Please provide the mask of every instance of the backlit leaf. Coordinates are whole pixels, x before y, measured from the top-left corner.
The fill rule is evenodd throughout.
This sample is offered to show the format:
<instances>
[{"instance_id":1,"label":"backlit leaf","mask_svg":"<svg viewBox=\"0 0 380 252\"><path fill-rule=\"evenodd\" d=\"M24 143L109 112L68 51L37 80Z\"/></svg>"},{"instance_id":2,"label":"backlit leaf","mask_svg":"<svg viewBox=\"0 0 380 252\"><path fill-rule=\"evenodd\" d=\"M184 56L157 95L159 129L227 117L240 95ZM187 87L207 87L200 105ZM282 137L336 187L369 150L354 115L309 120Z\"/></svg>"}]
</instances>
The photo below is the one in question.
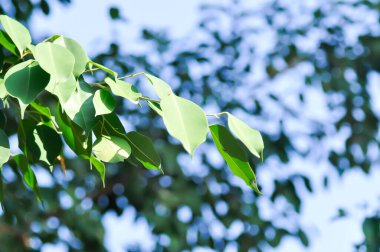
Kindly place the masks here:
<instances>
[{"instance_id":1,"label":"backlit leaf","mask_svg":"<svg viewBox=\"0 0 380 252\"><path fill-rule=\"evenodd\" d=\"M111 112L115 109L116 104L115 100L111 94L107 91L103 89L101 89L96 91L94 96L93 99L93 104L95 108L96 113L95 116L112 113Z\"/></svg>"},{"instance_id":2,"label":"backlit leaf","mask_svg":"<svg viewBox=\"0 0 380 252\"><path fill-rule=\"evenodd\" d=\"M256 130L249 127L246 123L234 116L228 113L228 125L230 129L240 141L244 143L244 144L248 149L251 153L259 158L263 158L263 153L264 145L260 132Z\"/></svg>"},{"instance_id":3,"label":"backlit leaf","mask_svg":"<svg viewBox=\"0 0 380 252\"><path fill-rule=\"evenodd\" d=\"M118 80L115 81L108 77L104 80L109 86L111 90L114 95L122 97L129 100L134 103L137 104L140 97L142 96L133 85L124 81Z\"/></svg>"},{"instance_id":4,"label":"backlit leaf","mask_svg":"<svg viewBox=\"0 0 380 252\"><path fill-rule=\"evenodd\" d=\"M93 151L96 157L100 159L102 161L112 163L122 162L123 161L129 157L131 153L131 148L127 141L124 139L120 137L112 136L102 136L102 137L96 140L93 147Z\"/></svg>"},{"instance_id":5,"label":"backlit leaf","mask_svg":"<svg viewBox=\"0 0 380 252\"><path fill-rule=\"evenodd\" d=\"M10 156L10 149L8 137L2 129L0 129L0 169L8 160Z\"/></svg>"},{"instance_id":6,"label":"backlit leaf","mask_svg":"<svg viewBox=\"0 0 380 252\"><path fill-rule=\"evenodd\" d=\"M126 138L132 149L132 154L136 157L139 162L143 164L145 168L157 170L161 171L161 162L160 158L158 154L154 148L153 142L147 137L135 131L133 131L126 134Z\"/></svg>"},{"instance_id":7,"label":"backlit leaf","mask_svg":"<svg viewBox=\"0 0 380 252\"><path fill-rule=\"evenodd\" d=\"M28 163L28 161L24 155L19 154L13 157L22 174L25 184L31 189L32 189L36 196L39 201L41 201L37 180L35 175L33 171L30 167Z\"/></svg>"},{"instance_id":8,"label":"backlit leaf","mask_svg":"<svg viewBox=\"0 0 380 252\"><path fill-rule=\"evenodd\" d=\"M17 56L19 56L19 52L16 46L12 41L10 37L9 37L7 33L1 30L0 31L0 43L2 46L13 54Z\"/></svg>"},{"instance_id":9,"label":"backlit leaf","mask_svg":"<svg viewBox=\"0 0 380 252\"><path fill-rule=\"evenodd\" d=\"M192 102L183 98L177 96L172 93L169 95L163 96L160 104L162 111L162 115L164 123L170 134L181 142L187 152L193 155L195 150L200 144L206 140L208 129L208 124L205 113L199 106Z\"/></svg>"},{"instance_id":10,"label":"backlit leaf","mask_svg":"<svg viewBox=\"0 0 380 252\"><path fill-rule=\"evenodd\" d=\"M218 150L228 165L233 174L240 178L250 187L255 191L260 194L261 194L258 188L255 175L252 170L248 162L246 154L238 142L234 137L229 131L228 129L223 126L219 125L211 125L210 130L212 137Z\"/></svg>"},{"instance_id":11,"label":"backlit leaf","mask_svg":"<svg viewBox=\"0 0 380 252\"><path fill-rule=\"evenodd\" d=\"M23 52L31 42L31 37L29 32L27 28L23 25L14 19L11 18L5 15L0 15L0 21L4 29L17 47L20 54L22 56Z\"/></svg>"},{"instance_id":12,"label":"backlit leaf","mask_svg":"<svg viewBox=\"0 0 380 252\"><path fill-rule=\"evenodd\" d=\"M64 47L71 52L75 59L74 70L73 68L73 73L75 76L79 76L84 72L89 59L86 53L83 49L81 45L73 39L62 36L61 36L54 40L54 44L56 44L60 45Z\"/></svg>"},{"instance_id":13,"label":"backlit leaf","mask_svg":"<svg viewBox=\"0 0 380 252\"><path fill-rule=\"evenodd\" d=\"M83 130L70 119L62 110L60 106L58 106L55 112L56 117L56 121L58 125L60 130L61 130L66 143L77 155L83 158L88 159L90 158L92 145L91 134L86 137Z\"/></svg>"},{"instance_id":14,"label":"backlit leaf","mask_svg":"<svg viewBox=\"0 0 380 252\"><path fill-rule=\"evenodd\" d=\"M74 68L75 61L74 57L71 52L62 46L48 42L44 42L37 45L34 50L34 57L39 63L42 68L52 76L53 80L60 82L64 82L68 80L73 72Z\"/></svg>"},{"instance_id":15,"label":"backlit leaf","mask_svg":"<svg viewBox=\"0 0 380 252\"><path fill-rule=\"evenodd\" d=\"M100 174L103 185L104 188L105 186L105 174L106 168L104 164L104 163L99 160L93 155L91 155L90 159L91 165L95 167L95 168L99 173Z\"/></svg>"}]
</instances>

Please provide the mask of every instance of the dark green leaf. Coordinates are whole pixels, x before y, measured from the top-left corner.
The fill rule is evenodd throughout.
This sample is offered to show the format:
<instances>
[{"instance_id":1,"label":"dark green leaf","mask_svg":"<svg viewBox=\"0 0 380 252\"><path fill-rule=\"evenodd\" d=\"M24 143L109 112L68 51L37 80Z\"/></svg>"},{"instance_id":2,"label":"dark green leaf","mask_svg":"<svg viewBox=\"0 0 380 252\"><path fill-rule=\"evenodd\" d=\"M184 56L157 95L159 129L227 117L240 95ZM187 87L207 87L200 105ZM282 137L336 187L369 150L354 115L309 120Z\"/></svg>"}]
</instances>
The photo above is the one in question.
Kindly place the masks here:
<instances>
[{"instance_id":1,"label":"dark green leaf","mask_svg":"<svg viewBox=\"0 0 380 252\"><path fill-rule=\"evenodd\" d=\"M2 46L13 54L17 56L19 56L19 53L16 46L12 41L10 37L9 37L7 33L1 30L0 31L0 43Z\"/></svg>"},{"instance_id":2,"label":"dark green leaf","mask_svg":"<svg viewBox=\"0 0 380 252\"><path fill-rule=\"evenodd\" d=\"M91 163L99 173L100 174L103 185L104 188L105 186L105 174L106 168L104 164L104 163L99 160L93 155L91 155L90 160Z\"/></svg>"},{"instance_id":3,"label":"dark green leaf","mask_svg":"<svg viewBox=\"0 0 380 252\"><path fill-rule=\"evenodd\" d=\"M158 154L154 148L153 142L147 137L135 131L133 131L126 134L126 138L132 149L132 154L136 157L138 161L142 163L146 168L151 169L158 170L162 172L161 167L161 162L160 158Z\"/></svg>"},{"instance_id":4,"label":"dark green leaf","mask_svg":"<svg viewBox=\"0 0 380 252\"><path fill-rule=\"evenodd\" d=\"M228 129L223 126L219 125L211 125L210 128L211 134L218 150L224 159L227 163L231 171L237 176L245 181L245 183L255 191L260 194L261 194L258 188L255 175L252 170L248 162L246 154L238 142L234 137L229 131Z\"/></svg>"},{"instance_id":5,"label":"dark green leaf","mask_svg":"<svg viewBox=\"0 0 380 252\"><path fill-rule=\"evenodd\" d=\"M28 161L24 155L20 154L17 155L12 158L14 159L22 174L25 184L31 189L32 189L36 196L41 203L41 199L38 186L37 180L33 171L30 167L28 163Z\"/></svg>"},{"instance_id":6,"label":"dark green leaf","mask_svg":"<svg viewBox=\"0 0 380 252\"><path fill-rule=\"evenodd\" d=\"M62 110L59 105L56 110L56 121L59 127L68 146L79 156L86 159L90 159L92 144L91 138L91 134L87 137L85 136L84 131L71 120Z\"/></svg>"},{"instance_id":7,"label":"dark green leaf","mask_svg":"<svg viewBox=\"0 0 380 252\"><path fill-rule=\"evenodd\" d=\"M32 60L28 60L17 65L11 68L6 74L4 80L6 89L9 94L19 99L22 103L26 105L32 102L37 97L40 92L42 92L47 85L49 81L49 75L39 66L37 62Z\"/></svg>"}]
</instances>

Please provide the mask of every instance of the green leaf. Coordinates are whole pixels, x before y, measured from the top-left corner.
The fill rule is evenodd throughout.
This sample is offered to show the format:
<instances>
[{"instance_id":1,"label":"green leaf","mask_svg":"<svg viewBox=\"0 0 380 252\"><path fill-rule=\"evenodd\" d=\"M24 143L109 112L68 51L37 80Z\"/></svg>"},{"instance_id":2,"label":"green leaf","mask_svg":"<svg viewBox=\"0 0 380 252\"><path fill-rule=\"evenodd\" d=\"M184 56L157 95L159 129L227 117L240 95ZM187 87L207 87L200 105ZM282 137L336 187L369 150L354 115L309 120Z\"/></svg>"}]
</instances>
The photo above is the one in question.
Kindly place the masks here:
<instances>
[{"instance_id":1,"label":"green leaf","mask_svg":"<svg viewBox=\"0 0 380 252\"><path fill-rule=\"evenodd\" d=\"M159 156L155 149L152 140L147 137L135 131L133 131L126 134L126 138L132 149L132 154L136 157L138 161L142 164L148 169L153 169L162 172L161 167L161 161Z\"/></svg>"},{"instance_id":2,"label":"green leaf","mask_svg":"<svg viewBox=\"0 0 380 252\"><path fill-rule=\"evenodd\" d=\"M160 104L158 102L150 101L148 100L147 102L150 108L155 111L158 115L162 116L162 112Z\"/></svg>"},{"instance_id":3,"label":"green leaf","mask_svg":"<svg viewBox=\"0 0 380 252\"><path fill-rule=\"evenodd\" d=\"M12 40L18 49L21 56L22 54L23 56L23 52L31 42L31 37L29 32L27 28L23 25L17 21L5 15L0 15L0 21L4 29Z\"/></svg>"},{"instance_id":4,"label":"green leaf","mask_svg":"<svg viewBox=\"0 0 380 252\"><path fill-rule=\"evenodd\" d=\"M69 100L69 99L75 91L77 87L77 81L72 73L69 78L65 81L63 82L59 82L51 78L49 83L45 89L52 94L57 96L61 104L63 104Z\"/></svg>"},{"instance_id":5,"label":"green leaf","mask_svg":"<svg viewBox=\"0 0 380 252\"><path fill-rule=\"evenodd\" d=\"M116 79L118 74L114 71L110 69L107 67L95 62L90 60L88 64L89 64L89 68L91 69L93 65L94 66L111 75L115 77Z\"/></svg>"},{"instance_id":6,"label":"green leaf","mask_svg":"<svg viewBox=\"0 0 380 252\"><path fill-rule=\"evenodd\" d=\"M24 155L19 154L13 157L23 176L24 181L27 186L31 189L32 189L36 196L41 203L41 199L38 186L37 180L35 175L33 171L30 167L28 163L28 161Z\"/></svg>"},{"instance_id":7,"label":"green leaf","mask_svg":"<svg viewBox=\"0 0 380 252\"><path fill-rule=\"evenodd\" d=\"M97 158L98 158L102 161L112 163L122 162L123 161L129 157L131 153L131 148L127 141L124 139L119 137L113 136L101 136L103 137L97 139L94 144L93 149L93 151Z\"/></svg>"},{"instance_id":8,"label":"green leaf","mask_svg":"<svg viewBox=\"0 0 380 252\"><path fill-rule=\"evenodd\" d=\"M19 54L18 50L16 46L12 41L10 37L9 37L7 33L1 30L0 31L0 43L2 46L13 54L17 56L19 56Z\"/></svg>"},{"instance_id":9,"label":"green leaf","mask_svg":"<svg viewBox=\"0 0 380 252\"><path fill-rule=\"evenodd\" d=\"M43 91L47 85L49 81L49 75L39 66L37 62L32 60L28 60L12 67L6 74L4 80L5 87L9 94L17 98L23 102L26 105L30 103L35 100L39 93Z\"/></svg>"},{"instance_id":10,"label":"green leaf","mask_svg":"<svg viewBox=\"0 0 380 252\"><path fill-rule=\"evenodd\" d=\"M58 106L55 112L55 118L60 130L61 130L66 143L77 155L83 158L88 159L90 158L92 145L91 134L87 138L84 134L84 131L69 118L62 110L60 106Z\"/></svg>"},{"instance_id":11,"label":"green leaf","mask_svg":"<svg viewBox=\"0 0 380 252\"><path fill-rule=\"evenodd\" d=\"M142 95L133 85L124 81L118 80L115 81L108 77L104 80L109 86L111 90L114 95L122 97L129 100L134 103L137 104L139 99Z\"/></svg>"},{"instance_id":12,"label":"green leaf","mask_svg":"<svg viewBox=\"0 0 380 252\"><path fill-rule=\"evenodd\" d=\"M44 162L51 166L53 165L57 158L61 153L63 148L63 144L60 136L54 130L47 126L42 124L43 125L38 125L34 131L33 131L35 138L36 143L41 151L41 156L40 154L39 160Z\"/></svg>"},{"instance_id":13,"label":"green leaf","mask_svg":"<svg viewBox=\"0 0 380 252\"><path fill-rule=\"evenodd\" d=\"M264 145L260 132L256 130L251 128L245 123L236 117L228 113L228 125L230 129L235 135L248 149L252 154L259 158L263 158L263 153Z\"/></svg>"},{"instance_id":14,"label":"green leaf","mask_svg":"<svg viewBox=\"0 0 380 252\"><path fill-rule=\"evenodd\" d=\"M112 113L116 106L116 104L115 100L112 95L112 94L107 91L103 89L101 89L96 91L94 96L93 99L93 104L95 108L96 113L95 116Z\"/></svg>"},{"instance_id":15,"label":"green leaf","mask_svg":"<svg viewBox=\"0 0 380 252\"><path fill-rule=\"evenodd\" d=\"M37 122L31 119L24 119L19 122L18 132L18 145L20 150L24 153L29 162L35 163L38 162L41 156L41 151L36 141L36 137L34 133L35 129L37 125Z\"/></svg>"},{"instance_id":16,"label":"green leaf","mask_svg":"<svg viewBox=\"0 0 380 252\"><path fill-rule=\"evenodd\" d=\"M2 168L0 165L0 206L3 210L4 212L4 205L3 207L4 201L4 188L3 183L2 172Z\"/></svg>"},{"instance_id":17,"label":"green leaf","mask_svg":"<svg viewBox=\"0 0 380 252\"><path fill-rule=\"evenodd\" d=\"M0 79L0 99L4 99L8 94L5 86L4 81L3 79Z\"/></svg>"},{"instance_id":18,"label":"green leaf","mask_svg":"<svg viewBox=\"0 0 380 252\"><path fill-rule=\"evenodd\" d=\"M62 106L65 111L70 118L78 125L88 133L91 131L92 127L96 124L97 120L95 116L96 111L93 102L93 96L94 90L87 84L83 82L78 82L77 89Z\"/></svg>"},{"instance_id":19,"label":"green leaf","mask_svg":"<svg viewBox=\"0 0 380 252\"><path fill-rule=\"evenodd\" d=\"M164 123L167 128L169 133L174 137L178 139L182 144L187 152L193 155L195 150L200 144L206 140L208 129L208 124L205 113L199 106L192 102L183 98L177 96L172 93L170 95L162 97L161 103L162 115Z\"/></svg>"},{"instance_id":20,"label":"green leaf","mask_svg":"<svg viewBox=\"0 0 380 252\"><path fill-rule=\"evenodd\" d=\"M75 61L74 57L70 51L63 47L59 45L48 42L44 42L37 45L34 50L34 57L39 63L42 68L52 76L53 80L60 82L64 82L68 80L73 72L74 68Z\"/></svg>"},{"instance_id":21,"label":"green leaf","mask_svg":"<svg viewBox=\"0 0 380 252\"><path fill-rule=\"evenodd\" d=\"M214 141L218 150L228 165L233 174L237 176L242 179L250 187L257 193L261 194L258 188L255 175L252 170L250 166L246 155L244 151L232 134L230 133L228 129L223 126L219 125L211 125L210 128L211 134Z\"/></svg>"},{"instance_id":22,"label":"green leaf","mask_svg":"<svg viewBox=\"0 0 380 252\"><path fill-rule=\"evenodd\" d=\"M169 95L173 93L172 89L171 88L167 83L160 79L152 75L146 73L144 74L151 84L152 84L155 91L160 98L163 99L163 97L169 96Z\"/></svg>"},{"instance_id":23,"label":"green leaf","mask_svg":"<svg viewBox=\"0 0 380 252\"><path fill-rule=\"evenodd\" d=\"M104 188L105 186L105 174L106 168L104 164L104 163L99 160L93 155L91 155L90 160L91 163L99 173L100 174L103 185Z\"/></svg>"},{"instance_id":24,"label":"green leaf","mask_svg":"<svg viewBox=\"0 0 380 252\"><path fill-rule=\"evenodd\" d=\"M81 45L73 39L62 36L61 36L54 40L54 44L56 44L60 45L64 47L71 52L75 59L75 61L73 73L76 77L79 76L85 71L87 63L88 63L89 59L86 53L83 49Z\"/></svg>"},{"instance_id":25,"label":"green leaf","mask_svg":"<svg viewBox=\"0 0 380 252\"><path fill-rule=\"evenodd\" d=\"M9 142L8 137L2 129L0 129L0 168L7 162L9 158L11 153L10 152Z\"/></svg>"}]
</instances>

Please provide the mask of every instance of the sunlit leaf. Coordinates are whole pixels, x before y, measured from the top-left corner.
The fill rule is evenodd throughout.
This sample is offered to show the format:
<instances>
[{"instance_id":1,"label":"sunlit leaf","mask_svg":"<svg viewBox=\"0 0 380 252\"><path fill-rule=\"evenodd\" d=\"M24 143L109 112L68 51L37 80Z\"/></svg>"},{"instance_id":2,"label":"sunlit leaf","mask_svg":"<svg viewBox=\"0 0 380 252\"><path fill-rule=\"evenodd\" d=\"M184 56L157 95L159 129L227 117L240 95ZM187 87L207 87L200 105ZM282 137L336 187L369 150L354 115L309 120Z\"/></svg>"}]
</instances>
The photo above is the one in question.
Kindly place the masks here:
<instances>
[{"instance_id":1,"label":"sunlit leaf","mask_svg":"<svg viewBox=\"0 0 380 252\"><path fill-rule=\"evenodd\" d=\"M250 128L247 124L236 117L228 113L228 125L230 129L236 136L240 141L242 141L251 153L259 158L263 158L263 153L264 145L260 132L254 129Z\"/></svg>"},{"instance_id":2,"label":"sunlit leaf","mask_svg":"<svg viewBox=\"0 0 380 252\"><path fill-rule=\"evenodd\" d=\"M94 143L93 147L93 151L96 157L105 162L113 163L122 162L130 156L131 152L131 147L126 140L120 137L112 136L102 136L101 138L97 139Z\"/></svg>"},{"instance_id":3,"label":"sunlit leaf","mask_svg":"<svg viewBox=\"0 0 380 252\"><path fill-rule=\"evenodd\" d=\"M0 21L4 29L17 47L20 54L22 56L23 52L31 42L31 37L29 32L27 28L23 25L17 21L5 15L0 15Z\"/></svg>"},{"instance_id":4,"label":"sunlit leaf","mask_svg":"<svg viewBox=\"0 0 380 252\"><path fill-rule=\"evenodd\" d=\"M108 77L104 80L109 86L111 90L114 95L122 97L129 100L134 103L137 104L140 97L142 96L133 85L124 81L118 80L115 81Z\"/></svg>"},{"instance_id":5,"label":"sunlit leaf","mask_svg":"<svg viewBox=\"0 0 380 252\"><path fill-rule=\"evenodd\" d=\"M171 88L167 83L160 79L152 75L148 74L144 74L152 85L155 90L155 91L160 98L163 99L163 97L165 97L173 93L172 89Z\"/></svg>"},{"instance_id":6,"label":"sunlit leaf","mask_svg":"<svg viewBox=\"0 0 380 252\"><path fill-rule=\"evenodd\" d=\"M199 106L192 102L183 98L177 96L172 93L171 95L163 96L160 104L162 111L162 116L166 127L171 135L179 140L182 144L187 152L193 155L195 150L200 144L206 140L208 129L208 124L205 113Z\"/></svg>"},{"instance_id":7,"label":"sunlit leaf","mask_svg":"<svg viewBox=\"0 0 380 252\"><path fill-rule=\"evenodd\" d=\"M7 162L9 158L11 153L10 154L10 149L8 137L2 129L0 129L0 168Z\"/></svg>"},{"instance_id":8,"label":"sunlit leaf","mask_svg":"<svg viewBox=\"0 0 380 252\"><path fill-rule=\"evenodd\" d=\"M63 104L68 101L68 99L72 96L76 89L77 85L77 81L74 76L73 73L66 81L62 82L57 81L53 78L50 79L49 83L46 87L45 89L52 94L57 96L61 104Z\"/></svg>"},{"instance_id":9,"label":"sunlit leaf","mask_svg":"<svg viewBox=\"0 0 380 252\"><path fill-rule=\"evenodd\" d=\"M52 76L53 80L60 82L64 82L68 80L73 72L74 68L75 61L74 57L71 52L62 46L48 42L44 42L39 44L35 47L34 56L39 63L42 68Z\"/></svg>"},{"instance_id":10,"label":"sunlit leaf","mask_svg":"<svg viewBox=\"0 0 380 252\"><path fill-rule=\"evenodd\" d=\"M94 96L93 99L93 104L95 108L96 113L95 116L112 113L115 108L116 104L115 100L111 94L107 91L102 89L96 91Z\"/></svg>"},{"instance_id":11,"label":"sunlit leaf","mask_svg":"<svg viewBox=\"0 0 380 252\"><path fill-rule=\"evenodd\" d=\"M60 45L64 47L71 52L75 59L74 70L73 68L73 73L75 76L79 76L84 72L89 59L86 52L85 52L80 44L74 40L73 39L62 36L61 36L54 40L54 44L56 44Z\"/></svg>"}]
</instances>

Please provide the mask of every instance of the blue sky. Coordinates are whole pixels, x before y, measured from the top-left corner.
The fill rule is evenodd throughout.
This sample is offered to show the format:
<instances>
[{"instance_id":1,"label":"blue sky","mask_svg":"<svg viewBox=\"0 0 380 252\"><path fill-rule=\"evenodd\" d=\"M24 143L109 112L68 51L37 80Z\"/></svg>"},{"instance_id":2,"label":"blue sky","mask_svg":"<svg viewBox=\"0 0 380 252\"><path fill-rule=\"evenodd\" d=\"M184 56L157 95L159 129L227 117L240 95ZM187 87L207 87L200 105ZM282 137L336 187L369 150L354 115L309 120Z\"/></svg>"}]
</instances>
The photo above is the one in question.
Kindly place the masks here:
<instances>
[{"instance_id":1,"label":"blue sky","mask_svg":"<svg viewBox=\"0 0 380 252\"><path fill-rule=\"evenodd\" d=\"M144 26L167 29L172 37L179 39L194 31L199 15L197 7L205 1L197 0L178 1L172 0L141 0L137 1L127 0L96 0L74 0L72 5L67 7L57 4L52 8L51 16L35 15L32 20L33 34L38 36L51 35L51 33L59 33L78 40L92 55L107 48L110 41L115 40L120 42L125 52L132 52L142 50L141 45L138 41L139 29ZM311 245L308 251L352 251L353 245L363 240L361 225L363 219L366 215L374 214L379 205L380 188L377 184L380 179L380 172L377 166L368 176L357 170L350 171L341 179L329 165L315 156L304 159L295 156L287 167L291 167L288 172L297 170L312 176L314 186L316 190L315 194L302 193L303 199L302 215L294 219L303 224L311 240ZM123 251L123 246L137 242L143 244L148 250L151 245L145 238L149 233L149 227L143 219L137 223L133 223L132 218L134 214L133 209L128 208L120 218L116 217L112 213L105 216L103 222L107 228L106 243L111 251ZM325 110L322 92L316 88L307 93L313 100L313 106L305 107L305 113L324 116L329 112ZM275 160L269 160L264 163L265 169L261 169L258 179L263 185L273 179L273 175L285 171L280 168L281 164ZM121 8L121 12L129 19L128 23L110 21L107 7L115 5ZM344 132L335 135L328 141L315 148L341 148L345 137ZM295 239L287 238L276 251L306 251ZM274 207L281 207L281 203L274 205L262 198L259 202L261 208L267 209L265 218L270 219ZM286 89L288 81L302 85L302 78L298 80L295 74L290 73L282 79L276 81L283 81ZM331 218L336 215L339 208L346 208L350 217L331 222ZM330 188L326 190L322 186L322 178L327 172L332 179ZM372 83L379 80L379 76L375 75L371 78ZM134 230L133 234L124 235L128 229ZM363 203L369 203L367 208L363 208ZM44 251L52 251L47 247ZM315 106L320 109L315 111Z\"/></svg>"}]
</instances>

